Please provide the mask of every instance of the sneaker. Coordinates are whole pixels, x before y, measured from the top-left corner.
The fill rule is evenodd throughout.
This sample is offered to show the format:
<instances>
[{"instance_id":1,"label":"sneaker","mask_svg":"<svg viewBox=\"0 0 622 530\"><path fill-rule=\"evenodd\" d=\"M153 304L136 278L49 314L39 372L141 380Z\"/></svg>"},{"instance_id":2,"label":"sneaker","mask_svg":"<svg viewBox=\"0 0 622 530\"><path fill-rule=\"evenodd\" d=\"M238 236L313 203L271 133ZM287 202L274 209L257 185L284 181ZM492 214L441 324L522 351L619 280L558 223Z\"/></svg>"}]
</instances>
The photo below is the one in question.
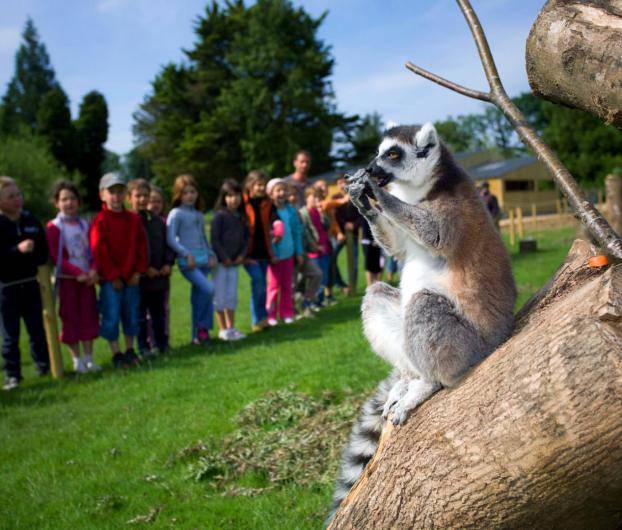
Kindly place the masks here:
<instances>
[{"instance_id":1,"label":"sneaker","mask_svg":"<svg viewBox=\"0 0 622 530\"><path fill-rule=\"evenodd\" d=\"M239 340L246 338L246 335L238 330L238 329L234 327L229 330L230 332L230 340L236 341Z\"/></svg>"},{"instance_id":2,"label":"sneaker","mask_svg":"<svg viewBox=\"0 0 622 530\"><path fill-rule=\"evenodd\" d=\"M320 303L316 302L312 302L309 307L310 307L311 311L315 312L319 312L322 308L323 307Z\"/></svg>"},{"instance_id":3,"label":"sneaker","mask_svg":"<svg viewBox=\"0 0 622 530\"><path fill-rule=\"evenodd\" d=\"M3 390L6 391L10 391L18 388L19 386L19 378L11 376L10 377L6 377L3 386Z\"/></svg>"},{"instance_id":4,"label":"sneaker","mask_svg":"<svg viewBox=\"0 0 622 530\"><path fill-rule=\"evenodd\" d=\"M324 303L325 303L326 306L333 306L337 304L338 303L336 299L332 296L326 298Z\"/></svg>"},{"instance_id":5,"label":"sneaker","mask_svg":"<svg viewBox=\"0 0 622 530\"><path fill-rule=\"evenodd\" d=\"M84 360L80 357L76 359L74 357L73 362L73 364L75 373L85 373L88 371Z\"/></svg>"},{"instance_id":6,"label":"sneaker","mask_svg":"<svg viewBox=\"0 0 622 530\"><path fill-rule=\"evenodd\" d=\"M207 329L203 328L199 328L197 335L198 344L204 344L209 342L210 341L209 332Z\"/></svg>"},{"instance_id":7,"label":"sneaker","mask_svg":"<svg viewBox=\"0 0 622 530\"><path fill-rule=\"evenodd\" d=\"M112 357L112 363L115 368L128 368L128 364L125 355L119 352L116 352Z\"/></svg>"},{"instance_id":8,"label":"sneaker","mask_svg":"<svg viewBox=\"0 0 622 530\"><path fill-rule=\"evenodd\" d=\"M150 349L145 349L140 351L140 358L144 361L148 361L152 360L156 357L156 353L155 353Z\"/></svg>"},{"instance_id":9,"label":"sneaker","mask_svg":"<svg viewBox=\"0 0 622 530\"><path fill-rule=\"evenodd\" d=\"M136 354L133 349L132 350L131 348L126 351L124 355L128 366L138 366L140 363L140 359Z\"/></svg>"},{"instance_id":10,"label":"sneaker","mask_svg":"<svg viewBox=\"0 0 622 530\"><path fill-rule=\"evenodd\" d=\"M269 326L273 327L277 325L278 323L279 322L275 319L268 319L267 323L268 323Z\"/></svg>"},{"instance_id":11,"label":"sneaker","mask_svg":"<svg viewBox=\"0 0 622 530\"><path fill-rule=\"evenodd\" d=\"M218 336L220 340L227 341L232 340L231 330L229 329L222 329L224 330L220 330Z\"/></svg>"},{"instance_id":12,"label":"sneaker","mask_svg":"<svg viewBox=\"0 0 622 530\"><path fill-rule=\"evenodd\" d=\"M284 323L287 324L291 324L295 321L294 320L292 317L288 317L284 319Z\"/></svg>"},{"instance_id":13,"label":"sneaker","mask_svg":"<svg viewBox=\"0 0 622 530\"><path fill-rule=\"evenodd\" d=\"M85 364L87 371L92 372L97 372L101 371L102 368L92 360L86 360Z\"/></svg>"}]
</instances>

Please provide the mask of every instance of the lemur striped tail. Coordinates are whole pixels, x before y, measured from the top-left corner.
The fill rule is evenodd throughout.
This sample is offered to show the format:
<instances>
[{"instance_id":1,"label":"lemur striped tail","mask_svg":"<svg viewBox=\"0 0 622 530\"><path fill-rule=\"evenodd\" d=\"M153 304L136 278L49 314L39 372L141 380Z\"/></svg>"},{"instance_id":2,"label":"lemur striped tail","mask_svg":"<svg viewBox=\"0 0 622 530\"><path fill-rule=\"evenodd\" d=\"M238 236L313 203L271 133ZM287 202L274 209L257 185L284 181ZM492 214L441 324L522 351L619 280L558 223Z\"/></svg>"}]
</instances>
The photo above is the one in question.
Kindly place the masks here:
<instances>
[{"instance_id":1,"label":"lemur striped tail","mask_svg":"<svg viewBox=\"0 0 622 530\"><path fill-rule=\"evenodd\" d=\"M330 513L325 522L325 526L329 525L338 507L361 475L366 465L374 454L377 448L383 425L382 412L390 390L398 378L395 372L381 382L372 397L365 402L362 408L362 413L353 428L348 443L343 451L340 468L333 495L333 502Z\"/></svg>"}]
</instances>

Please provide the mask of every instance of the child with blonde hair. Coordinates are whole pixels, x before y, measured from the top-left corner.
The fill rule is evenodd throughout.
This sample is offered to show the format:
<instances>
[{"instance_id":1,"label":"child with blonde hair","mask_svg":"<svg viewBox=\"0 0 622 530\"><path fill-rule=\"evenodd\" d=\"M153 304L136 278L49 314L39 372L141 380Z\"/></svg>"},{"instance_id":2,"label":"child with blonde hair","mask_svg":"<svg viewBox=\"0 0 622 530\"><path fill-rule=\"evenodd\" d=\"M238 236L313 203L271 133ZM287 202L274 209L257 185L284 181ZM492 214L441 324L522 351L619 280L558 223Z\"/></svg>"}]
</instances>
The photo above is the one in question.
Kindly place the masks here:
<instances>
[{"instance_id":1,"label":"child with blonde hair","mask_svg":"<svg viewBox=\"0 0 622 530\"><path fill-rule=\"evenodd\" d=\"M272 202L266 195L266 188L267 178L266 174L259 170L252 170L247 176L243 185L244 190L243 197L245 213L248 221L249 237L248 249L244 266L251 281L251 298L250 302L253 331L260 331L268 325L266 307L266 281L268 265L274 258L270 241L271 237L271 224L276 214Z\"/></svg>"},{"instance_id":2,"label":"child with blonde hair","mask_svg":"<svg viewBox=\"0 0 622 530\"><path fill-rule=\"evenodd\" d=\"M274 259L268 266L268 277L266 301L266 307L269 325L273 326L277 324L277 311L284 323L289 324L294 321L294 294L293 289L294 261L302 265L302 230L297 212L288 202L288 194L289 188L285 180L276 178L269 181L266 190L275 207L278 218L273 223L272 236L272 244Z\"/></svg>"},{"instance_id":3,"label":"child with blonde hair","mask_svg":"<svg viewBox=\"0 0 622 530\"><path fill-rule=\"evenodd\" d=\"M214 288L213 284L208 278L208 273L216 264L216 258L207 240L205 232L205 219L202 211L203 205L195 179L191 175L186 174L177 176L174 183L172 201L173 207L167 218L167 238L168 244L177 254L178 265L183 276L191 285L192 328L191 333L193 344L199 345L208 343L210 339L209 332L213 323L213 306Z\"/></svg>"},{"instance_id":4,"label":"child with blonde hair","mask_svg":"<svg viewBox=\"0 0 622 530\"><path fill-rule=\"evenodd\" d=\"M19 346L20 322L23 319L30 338L30 352L40 375L46 374L49 370L49 358L42 318L42 305L39 287L36 279L38 266L45 264L48 258L48 249L43 227L33 215L23 209L23 199L20 189L12 178L0 175L0 329L3 337L2 354L4 361L5 380L3 389L7 391L17 388L21 379L21 363Z\"/></svg>"}]
</instances>

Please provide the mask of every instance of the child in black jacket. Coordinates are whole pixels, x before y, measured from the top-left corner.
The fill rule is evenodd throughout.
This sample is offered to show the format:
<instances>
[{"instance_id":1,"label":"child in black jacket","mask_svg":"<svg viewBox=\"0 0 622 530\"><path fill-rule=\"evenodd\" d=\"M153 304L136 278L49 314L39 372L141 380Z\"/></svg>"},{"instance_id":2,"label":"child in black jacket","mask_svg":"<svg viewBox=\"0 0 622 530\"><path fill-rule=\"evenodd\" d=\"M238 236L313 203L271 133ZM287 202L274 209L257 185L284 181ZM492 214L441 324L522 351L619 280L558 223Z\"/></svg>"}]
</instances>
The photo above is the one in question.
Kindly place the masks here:
<instances>
[{"instance_id":1,"label":"child in black jacket","mask_svg":"<svg viewBox=\"0 0 622 530\"><path fill-rule=\"evenodd\" d=\"M34 216L23 209L23 198L15 180L3 175L0 179L0 331L3 337L2 354L4 361L5 380L3 390L10 390L17 388L22 377L19 346L20 321L23 317L30 339L30 352L38 371L42 375L49 372L49 358L42 318L42 303L38 284L36 279L38 266L48 262L48 250L44 228Z\"/></svg>"},{"instance_id":2,"label":"child in black jacket","mask_svg":"<svg viewBox=\"0 0 622 530\"><path fill-rule=\"evenodd\" d=\"M157 347L158 353L167 353L169 346L169 340L166 324L166 296L169 290L171 269L174 262L175 254L167 245L166 232L166 225L160 216L152 214L148 209L150 193L150 183L144 179L133 179L128 184L129 199L132 210L141 217L147 238L148 246L148 269L140 281L139 331L138 340L139 349L142 359L149 359L153 354L153 347ZM149 322L156 345L150 344Z\"/></svg>"}]
</instances>

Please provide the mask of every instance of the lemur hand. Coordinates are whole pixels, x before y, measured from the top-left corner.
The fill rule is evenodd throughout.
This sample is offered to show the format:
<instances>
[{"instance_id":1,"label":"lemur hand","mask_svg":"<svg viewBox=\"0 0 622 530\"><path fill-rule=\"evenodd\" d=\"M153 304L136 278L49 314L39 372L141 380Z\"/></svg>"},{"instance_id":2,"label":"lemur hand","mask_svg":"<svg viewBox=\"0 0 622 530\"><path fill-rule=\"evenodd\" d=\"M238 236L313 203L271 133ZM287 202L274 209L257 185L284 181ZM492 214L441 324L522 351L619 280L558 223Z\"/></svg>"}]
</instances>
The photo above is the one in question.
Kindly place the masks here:
<instances>
[{"instance_id":1,"label":"lemur hand","mask_svg":"<svg viewBox=\"0 0 622 530\"><path fill-rule=\"evenodd\" d=\"M347 177L346 189L350 197L351 201L363 215L368 215L372 208L368 197L369 181L369 177L367 173L364 169L359 169L355 174Z\"/></svg>"}]
</instances>

